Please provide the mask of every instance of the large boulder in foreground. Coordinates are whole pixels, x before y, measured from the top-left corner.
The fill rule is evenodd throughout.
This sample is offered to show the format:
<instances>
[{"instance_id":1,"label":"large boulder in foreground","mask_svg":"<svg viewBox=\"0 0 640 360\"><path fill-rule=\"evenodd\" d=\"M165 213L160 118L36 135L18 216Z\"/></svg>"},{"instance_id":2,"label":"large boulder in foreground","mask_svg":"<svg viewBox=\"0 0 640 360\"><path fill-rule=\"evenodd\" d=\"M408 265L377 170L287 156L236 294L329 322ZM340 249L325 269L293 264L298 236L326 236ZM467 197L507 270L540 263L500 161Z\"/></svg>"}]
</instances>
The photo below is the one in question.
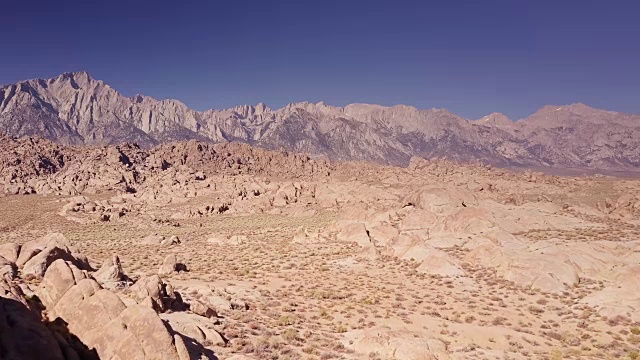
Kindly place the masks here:
<instances>
[{"instance_id":1,"label":"large boulder in foreground","mask_svg":"<svg viewBox=\"0 0 640 360\"><path fill-rule=\"evenodd\" d=\"M80 254L74 249L63 235L59 233L52 233L38 239L25 243L21 248L16 263L22 270L22 275L31 275L40 278L43 276L49 266L56 260L61 259L72 263L78 268L84 270L89 270L91 269L87 258Z\"/></svg>"},{"instance_id":2,"label":"large boulder in foreground","mask_svg":"<svg viewBox=\"0 0 640 360\"><path fill-rule=\"evenodd\" d=\"M46 271L39 294L47 309L51 321L58 317L68 324L68 329L90 348L94 348L101 359L128 359L149 360L153 359L186 360L180 357L175 343L175 339L153 309L143 305L126 306L114 292L103 288L93 279L85 277L83 272L78 269L71 263L58 258Z\"/></svg>"},{"instance_id":3,"label":"large boulder in foreground","mask_svg":"<svg viewBox=\"0 0 640 360\"><path fill-rule=\"evenodd\" d=\"M0 359L7 360L37 360L41 359L66 360L62 349L55 336L41 321L37 314L29 309L23 293L19 287L4 279L0 278Z\"/></svg>"}]
</instances>

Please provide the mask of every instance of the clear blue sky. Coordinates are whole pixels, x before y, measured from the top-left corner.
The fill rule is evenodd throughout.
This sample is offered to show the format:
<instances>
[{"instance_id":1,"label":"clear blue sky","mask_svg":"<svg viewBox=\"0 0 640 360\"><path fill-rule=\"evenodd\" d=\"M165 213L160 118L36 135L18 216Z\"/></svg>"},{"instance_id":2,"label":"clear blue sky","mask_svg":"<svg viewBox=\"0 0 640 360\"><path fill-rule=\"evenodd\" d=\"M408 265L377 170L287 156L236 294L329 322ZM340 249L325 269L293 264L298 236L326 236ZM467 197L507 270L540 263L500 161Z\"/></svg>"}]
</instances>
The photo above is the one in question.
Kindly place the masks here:
<instances>
[{"instance_id":1,"label":"clear blue sky","mask_svg":"<svg viewBox=\"0 0 640 360\"><path fill-rule=\"evenodd\" d=\"M64 1L4 1L0 15L0 85L35 77L52 77L63 72L85 70L128 96L139 93L158 98L175 98L198 110L264 102L275 109L294 101L322 101L336 105L358 102L412 105L421 108L441 107L472 119L499 110L516 119L528 115L544 104L567 104L577 102L618 111L640 113L640 1L507 0L497 1L332 1L155 1Z\"/></svg>"}]
</instances>

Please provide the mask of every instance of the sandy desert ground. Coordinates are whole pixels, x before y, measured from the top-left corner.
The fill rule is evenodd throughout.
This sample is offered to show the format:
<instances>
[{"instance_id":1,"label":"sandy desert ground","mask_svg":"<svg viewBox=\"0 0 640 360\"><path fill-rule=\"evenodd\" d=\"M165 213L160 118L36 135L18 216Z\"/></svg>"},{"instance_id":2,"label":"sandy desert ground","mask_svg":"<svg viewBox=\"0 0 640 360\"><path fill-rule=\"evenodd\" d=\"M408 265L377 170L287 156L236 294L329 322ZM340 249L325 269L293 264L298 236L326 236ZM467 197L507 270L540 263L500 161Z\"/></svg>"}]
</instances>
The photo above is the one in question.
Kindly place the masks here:
<instances>
[{"instance_id":1,"label":"sandy desert ground","mask_svg":"<svg viewBox=\"0 0 640 360\"><path fill-rule=\"evenodd\" d=\"M62 318L75 339L64 342L62 358L84 357L77 343L96 348L99 358L125 358L86 328L87 319L112 310L103 304L99 311L81 304L101 294L128 310L137 306L153 309L173 338L182 338L183 346L170 341L168 353L152 354L145 350L143 358L172 358L169 352L190 358L259 359L640 359L640 179L599 176L565 177L414 158L407 169L363 163L332 163L263 151L244 156L243 160L269 156L269 162L232 160L223 167L206 162L175 161L176 156L165 158L173 166L143 167L130 152L101 149L106 155L53 174L32 176L22 183L6 178L0 208L0 274L4 274L4 298L12 294L32 310L37 300L46 326L55 333L55 318ZM94 289L72 311L64 308L69 292L90 280ZM32 260L47 251L54 242L66 255L48 255L37 264ZM53 295L64 277L58 274L74 274L64 293ZM0 330L20 327L0 317ZM135 191L120 187L122 179L137 184ZM0 358L11 358L11 347L5 343ZM155 281L156 294L139 288ZM235 158L242 147L226 153L227 158ZM83 177L90 162L94 173ZM97 332L110 332L108 324Z\"/></svg>"}]
</instances>

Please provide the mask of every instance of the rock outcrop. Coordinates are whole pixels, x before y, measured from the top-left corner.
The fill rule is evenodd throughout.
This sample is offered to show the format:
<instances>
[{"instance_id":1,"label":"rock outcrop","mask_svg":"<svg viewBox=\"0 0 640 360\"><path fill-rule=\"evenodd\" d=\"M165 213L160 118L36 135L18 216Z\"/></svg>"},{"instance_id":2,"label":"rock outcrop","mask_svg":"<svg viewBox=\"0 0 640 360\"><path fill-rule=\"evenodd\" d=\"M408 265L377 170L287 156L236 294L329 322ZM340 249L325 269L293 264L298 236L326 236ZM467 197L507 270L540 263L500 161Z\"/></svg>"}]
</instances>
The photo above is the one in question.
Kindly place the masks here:
<instances>
[{"instance_id":1,"label":"rock outcrop","mask_svg":"<svg viewBox=\"0 0 640 360\"><path fill-rule=\"evenodd\" d=\"M157 314L169 310L186 312L190 307L182 302L180 294L174 291L173 287L156 276L139 280L127 292L133 296L132 301L123 302L124 293L115 293L122 283L131 282L123 272L118 256L106 260L100 269L94 272L86 259L71 248L61 234L51 234L21 246L3 245L3 252L21 263L21 276L38 276L42 273L40 285L34 290L38 297L26 296L21 287L29 288L20 277L16 277L16 264L0 256L0 329L3 334L0 338L0 359L56 359L65 360L88 359L165 359L188 360L195 356L211 359L211 351L205 349L198 339L211 344L225 345L225 338L212 328L216 312L203 304L193 303L190 313L173 312L166 320ZM43 310L48 322L42 323L39 311ZM207 336L199 336L200 332L193 333L194 325Z\"/></svg>"}]
</instances>

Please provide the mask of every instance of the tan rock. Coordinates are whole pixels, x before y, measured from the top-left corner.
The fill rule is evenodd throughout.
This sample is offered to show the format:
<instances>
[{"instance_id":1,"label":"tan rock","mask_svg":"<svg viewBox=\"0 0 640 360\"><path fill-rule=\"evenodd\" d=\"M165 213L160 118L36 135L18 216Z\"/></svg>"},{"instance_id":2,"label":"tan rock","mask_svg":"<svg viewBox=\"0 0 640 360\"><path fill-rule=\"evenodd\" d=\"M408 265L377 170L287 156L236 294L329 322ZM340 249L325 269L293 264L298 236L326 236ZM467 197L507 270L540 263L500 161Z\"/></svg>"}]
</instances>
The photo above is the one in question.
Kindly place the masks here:
<instances>
[{"instance_id":1,"label":"tan rock","mask_svg":"<svg viewBox=\"0 0 640 360\"><path fill-rule=\"evenodd\" d=\"M62 234L58 233L53 233L42 237L35 240L29 241L23 244L20 250L20 253L16 261L16 265L22 267L27 261L40 252L46 248L49 244L51 242L55 243L61 246L66 246L69 244Z\"/></svg>"},{"instance_id":2,"label":"tan rock","mask_svg":"<svg viewBox=\"0 0 640 360\"><path fill-rule=\"evenodd\" d=\"M20 245L13 243L7 243L3 244L0 244L0 256L11 262L16 263L17 260L19 255L20 249Z\"/></svg>"},{"instance_id":3,"label":"tan rock","mask_svg":"<svg viewBox=\"0 0 640 360\"><path fill-rule=\"evenodd\" d=\"M157 275L153 275L153 276L141 278L129 288L131 296L140 304L143 304L153 309L157 312L164 312L171 309L183 309L185 306L182 301L175 292L170 284L166 283Z\"/></svg>"},{"instance_id":4,"label":"tan rock","mask_svg":"<svg viewBox=\"0 0 640 360\"><path fill-rule=\"evenodd\" d=\"M158 271L158 274L163 276L172 274L173 273L177 271L178 271L178 265L177 256L174 254L169 254L164 260Z\"/></svg>"},{"instance_id":5,"label":"tan rock","mask_svg":"<svg viewBox=\"0 0 640 360\"><path fill-rule=\"evenodd\" d=\"M199 315L188 313L176 312L174 313L169 313L159 314L163 321L167 321L170 327L175 331L191 338L202 344L211 344L220 346L224 346L227 341L222 335L215 330L213 322L209 319Z\"/></svg>"},{"instance_id":6,"label":"tan rock","mask_svg":"<svg viewBox=\"0 0 640 360\"><path fill-rule=\"evenodd\" d=\"M49 266L42 280L41 288L45 289L40 294L40 298L44 305L48 307L53 308L67 291L78 282L87 276L73 265L61 259L58 259Z\"/></svg>"},{"instance_id":7,"label":"tan rock","mask_svg":"<svg viewBox=\"0 0 640 360\"><path fill-rule=\"evenodd\" d=\"M100 357L110 359L116 357L123 359L150 360L169 360L180 359L172 337L162 321L152 309L139 305L135 305L125 309L115 318L105 323L102 328L97 328L80 337L88 346L95 347Z\"/></svg>"},{"instance_id":8,"label":"tan rock","mask_svg":"<svg viewBox=\"0 0 640 360\"><path fill-rule=\"evenodd\" d=\"M181 240L176 236L172 236L168 239L164 239L161 243L161 245L166 246L178 245L181 244Z\"/></svg>"},{"instance_id":9,"label":"tan rock","mask_svg":"<svg viewBox=\"0 0 640 360\"><path fill-rule=\"evenodd\" d=\"M390 360L446 360L451 359L445 343L440 340L434 339L419 333L413 332L403 329L398 329L394 330L390 328L380 327L363 330L355 330L345 334L345 346L362 355L376 354L383 359Z\"/></svg>"},{"instance_id":10,"label":"tan rock","mask_svg":"<svg viewBox=\"0 0 640 360\"><path fill-rule=\"evenodd\" d=\"M50 264L59 259L70 261L74 260L71 255L68 249L59 247L57 245L53 245L46 248L30 259L23 265L22 272L23 275L33 275L37 277L42 277Z\"/></svg>"},{"instance_id":11,"label":"tan rock","mask_svg":"<svg viewBox=\"0 0 640 360\"><path fill-rule=\"evenodd\" d=\"M14 263L6 259L2 256L0 256L0 278L2 278L13 279L17 273L17 269Z\"/></svg>"},{"instance_id":12,"label":"tan rock","mask_svg":"<svg viewBox=\"0 0 640 360\"><path fill-rule=\"evenodd\" d=\"M116 288L119 284L125 280L125 276L118 256L114 255L112 258L107 259L99 270L92 274L92 277L102 285L103 287L111 289Z\"/></svg>"},{"instance_id":13,"label":"tan rock","mask_svg":"<svg viewBox=\"0 0 640 360\"><path fill-rule=\"evenodd\" d=\"M58 233L52 233L37 239L26 243L22 246L17 260L16 265L23 268L23 273L35 275L41 277L46 269L46 267L58 258L62 258L73 263L81 269L89 269L89 263L85 256L81 255L73 248L62 234ZM25 271L24 267L30 260L31 262ZM31 261L36 256L39 256L36 260ZM45 255L40 253L46 250Z\"/></svg>"},{"instance_id":14,"label":"tan rock","mask_svg":"<svg viewBox=\"0 0 640 360\"><path fill-rule=\"evenodd\" d=\"M207 304L206 305L203 301L195 299L189 302L189 310L195 314L208 318L213 318L217 317L217 312L213 309Z\"/></svg>"},{"instance_id":15,"label":"tan rock","mask_svg":"<svg viewBox=\"0 0 640 360\"><path fill-rule=\"evenodd\" d=\"M369 248L373 247L371 240L363 223L349 223L342 227L340 231L337 233L336 238L339 241L355 242L360 246L364 248Z\"/></svg>"},{"instance_id":16,"label":"tan rock","mask_svg":"<svg viewBox=\"0 0 640 360\"><path fill-rule=\"evenodd\" d=\"M140 243L148 245L160 245L165 239L165 237L161 235L149 235L141 240Z\"/></svg>"},{"instance_id":17,"label":"tan rock","mask_svg":"<svg viewBox=\"0 0 640 360\"><path fill-rule=\"evenodd\" d=\"M12 284L0 276L0 358L11 360L37 360L41 359L62 360L73 359L64 356L60 345L53 333L41 322L37 313L32 311L27 307L25 298L20 288Z\"/></svg>"}]
</instances>

